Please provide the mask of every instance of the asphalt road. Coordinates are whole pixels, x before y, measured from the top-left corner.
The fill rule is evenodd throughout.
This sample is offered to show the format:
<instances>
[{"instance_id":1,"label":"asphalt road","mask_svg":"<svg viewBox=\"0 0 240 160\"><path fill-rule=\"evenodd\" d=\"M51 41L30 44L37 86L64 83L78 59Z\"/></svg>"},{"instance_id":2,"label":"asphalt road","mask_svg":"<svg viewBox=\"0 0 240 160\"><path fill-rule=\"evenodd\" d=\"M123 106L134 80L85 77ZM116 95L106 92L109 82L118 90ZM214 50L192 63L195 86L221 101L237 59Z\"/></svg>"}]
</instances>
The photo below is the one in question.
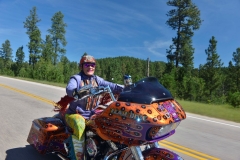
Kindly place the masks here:
<instances>
[{"instance_id":1,"label":"asphalt road","mask_svg":"<svg viewBox=\"0 0 240 160\"><path fill-rule=\"evenodd\" d=\"M37 118L52 116L56 113L52 111L54 107L49 103L52 101L58 101L61 97L65 95L65 89L57 87L19 80L0 76L0 153L0 160L4 159L9 160L60 160L56 155L40 155L28 144L26 140L33 120ZM204 159L240 160L240 124L202 116L187 113L187 119L182 122L177 129L175 134L164 141L160 142L160 145L169 149L177 153L187 160Z\"/></svg>"}]
</instances>

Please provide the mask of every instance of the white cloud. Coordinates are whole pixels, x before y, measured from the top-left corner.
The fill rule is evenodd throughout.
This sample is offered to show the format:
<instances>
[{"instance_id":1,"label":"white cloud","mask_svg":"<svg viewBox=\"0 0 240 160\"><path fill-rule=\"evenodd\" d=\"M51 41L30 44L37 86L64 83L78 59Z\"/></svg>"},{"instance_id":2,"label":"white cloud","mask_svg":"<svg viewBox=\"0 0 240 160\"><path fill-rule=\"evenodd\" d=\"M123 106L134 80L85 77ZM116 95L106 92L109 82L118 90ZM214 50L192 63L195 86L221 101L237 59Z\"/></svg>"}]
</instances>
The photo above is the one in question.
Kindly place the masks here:
<instances>
[{"instance_id":1,"label":"white cloud","mask_svg":"<svg viewBox=\"0 0 240 160\"><path fill-rule=\"evenodd\" d=\"M154 54L155 56L164 57L166 56L166 49L170 46L171 42L172 41L167 41L157 40L153 42L150 42L146 41L145 40L144 45L150 53Z\"/></svg>"}]
</instances>

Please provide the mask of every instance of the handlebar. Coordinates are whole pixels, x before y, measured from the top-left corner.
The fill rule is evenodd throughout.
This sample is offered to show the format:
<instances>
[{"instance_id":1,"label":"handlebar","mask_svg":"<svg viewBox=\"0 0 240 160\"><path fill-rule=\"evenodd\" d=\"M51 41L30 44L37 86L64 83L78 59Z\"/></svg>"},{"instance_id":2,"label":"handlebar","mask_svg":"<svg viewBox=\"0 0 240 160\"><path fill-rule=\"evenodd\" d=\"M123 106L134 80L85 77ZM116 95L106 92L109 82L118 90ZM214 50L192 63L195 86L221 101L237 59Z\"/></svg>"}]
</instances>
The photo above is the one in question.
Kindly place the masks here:
<instances>
[{"instance_id":1,"label":"handlebar","mask_svg":"<svg viewBox=\"0 0 240 160\"><path fill-rule=\"evenodd\" d=\"M109 86L105 87L102 86L94 87L90 84L85 86L84 86L79 90L76 92L75 93L74 97L76 100L80 100L88 97L93 96L93 97L99 95L103 93L109 93L111 97L112 100L115 101L116 101L116 100Z\"/></svg>"}]
</instances>

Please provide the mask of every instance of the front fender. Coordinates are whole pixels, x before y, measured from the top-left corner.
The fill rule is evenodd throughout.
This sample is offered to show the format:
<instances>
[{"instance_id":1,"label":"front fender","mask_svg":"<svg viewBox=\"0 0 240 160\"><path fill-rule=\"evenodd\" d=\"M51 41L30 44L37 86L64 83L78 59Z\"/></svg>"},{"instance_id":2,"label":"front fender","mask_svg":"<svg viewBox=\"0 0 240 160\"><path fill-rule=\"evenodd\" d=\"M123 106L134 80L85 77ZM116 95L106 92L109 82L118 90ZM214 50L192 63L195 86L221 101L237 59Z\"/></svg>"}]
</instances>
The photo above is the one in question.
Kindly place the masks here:
<instances>
[{"instance_id":1,"label":"front fender","mask_svg":"<svg viewBox=\"0 0 240 160\"><path fill-rule=\"evenodd\" d=\"M182 160L184 159L180 157L180 156L173 152L163 148L153 148L143 151L144 160Z\"/></svg>"}]
</instances>

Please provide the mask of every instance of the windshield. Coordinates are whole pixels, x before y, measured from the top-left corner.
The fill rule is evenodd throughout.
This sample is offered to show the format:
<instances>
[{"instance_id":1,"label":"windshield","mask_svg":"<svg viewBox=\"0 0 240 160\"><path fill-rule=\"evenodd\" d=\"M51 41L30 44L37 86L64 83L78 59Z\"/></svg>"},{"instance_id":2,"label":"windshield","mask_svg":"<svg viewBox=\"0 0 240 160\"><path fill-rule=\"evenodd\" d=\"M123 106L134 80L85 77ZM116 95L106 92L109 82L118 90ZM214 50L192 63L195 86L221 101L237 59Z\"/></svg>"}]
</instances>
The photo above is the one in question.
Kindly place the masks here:
<instances>
[{"instance_id":1,"label":"windshield","mask_svg":"<svg viewBox=\"0 0 240 160\"><path fill-rule=\"evenodd\" d=\"M130 102L137 103L146 104L150 104L155 101L163 101L169 99L173 99L173 98L170 92L164 87L160 84L157 78L153 77L149 77L142 79L139 81L125 88L124 88L123 92L119 95L118 101Z\"/></svg>"}]
</instances>

